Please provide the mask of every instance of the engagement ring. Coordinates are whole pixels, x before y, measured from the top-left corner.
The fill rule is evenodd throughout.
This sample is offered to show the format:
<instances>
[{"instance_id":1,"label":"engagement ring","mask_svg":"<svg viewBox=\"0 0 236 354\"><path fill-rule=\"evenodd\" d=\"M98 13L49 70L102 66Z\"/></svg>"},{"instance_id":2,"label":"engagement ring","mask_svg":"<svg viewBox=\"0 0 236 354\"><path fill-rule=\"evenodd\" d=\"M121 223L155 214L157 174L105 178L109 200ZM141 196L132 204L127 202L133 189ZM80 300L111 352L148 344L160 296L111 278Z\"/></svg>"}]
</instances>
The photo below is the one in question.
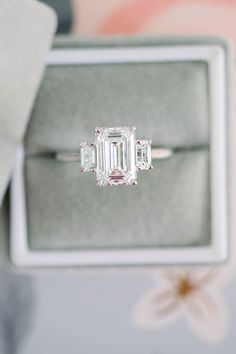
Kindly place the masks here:
<instances>
[{"instance_id":1,"label":"engagement ring","mask_svg":"<svg viewBox=\"0 0 236 354\"><path fill-rule=\"evenodd\" d=\"M63 162L80 162L81 166L81 172L96 172L97 186L122 185L137 185L137 171L150 170L153 168L152 163L152 159L162 159L170 157L172 154L172 150L163 148L151 148L151 140L136 140L135 127L131 126L129 127L113 127L109 128L103 127L99 127L95 129L95 139L91 142L84 142L80 144L80 152L61 152L56 154L57 160Z\"/></svg>"}]
</instances>

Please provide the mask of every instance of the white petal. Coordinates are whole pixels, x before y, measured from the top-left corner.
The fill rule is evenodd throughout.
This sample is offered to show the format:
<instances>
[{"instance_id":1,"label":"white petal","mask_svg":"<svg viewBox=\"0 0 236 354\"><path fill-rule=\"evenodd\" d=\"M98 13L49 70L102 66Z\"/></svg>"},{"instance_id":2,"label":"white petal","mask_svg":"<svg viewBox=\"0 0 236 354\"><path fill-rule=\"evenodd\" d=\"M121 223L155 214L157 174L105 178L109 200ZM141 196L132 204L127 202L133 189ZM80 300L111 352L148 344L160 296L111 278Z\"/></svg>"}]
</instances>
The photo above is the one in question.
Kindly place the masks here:
<instances>
[{"instance_id":1,"label":"white petal","mask_svg":"<svg viewBox=\"0 0 236 354\"><path fill-rule=\"evenodd\" d=\"M133 320L133 324L144 329L157 329L161 327L166 326L172 323L177 318L181 311L181 304L176 301L176 297L174 293L173 289L167 288L162 288L161 291L159 287L155 288L148 292L138 300L134 307Z\"/></svg>"},{"instance_id":2,"label":"white petal","mask_svg":"<svg viewBox=\"0 0 236 354\"><path fill-rule=\"evenodd\" d=\"M194 332L196 336L209 342L216 343L220 342L224 339L227 332L228 324L228 319L227 310L223 300L220 294L203 292L198 294L194 297L190 297L186 305L186 315L189 321L190 329Z\"/></svg>"}]
</instances>

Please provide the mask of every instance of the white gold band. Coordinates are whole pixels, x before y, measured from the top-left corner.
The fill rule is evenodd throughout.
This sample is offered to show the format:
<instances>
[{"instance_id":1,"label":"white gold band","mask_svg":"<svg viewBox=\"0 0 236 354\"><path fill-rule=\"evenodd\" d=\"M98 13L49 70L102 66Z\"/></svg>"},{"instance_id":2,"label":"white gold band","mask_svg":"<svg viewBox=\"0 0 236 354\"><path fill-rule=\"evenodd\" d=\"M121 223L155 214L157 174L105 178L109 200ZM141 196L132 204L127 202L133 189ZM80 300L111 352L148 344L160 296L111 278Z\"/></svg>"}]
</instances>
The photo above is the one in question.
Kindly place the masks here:
<instances>
[{"instance_id":1,"label":"white gold band","mask_svg":"<svg viewBox=\"0 0 236 354\"><path fill-rule=\"evenodd\" d=\"M67 151L63 151L61 152L57 152L55 156L57 161L62 162L80 162L81 155L79 151L70 151L72 152ZM151 156L152 160L160 160L170 158L173 154L174 153L172 149L162 148L152 148L151 152Z\"/></svg>"}]
</instances>

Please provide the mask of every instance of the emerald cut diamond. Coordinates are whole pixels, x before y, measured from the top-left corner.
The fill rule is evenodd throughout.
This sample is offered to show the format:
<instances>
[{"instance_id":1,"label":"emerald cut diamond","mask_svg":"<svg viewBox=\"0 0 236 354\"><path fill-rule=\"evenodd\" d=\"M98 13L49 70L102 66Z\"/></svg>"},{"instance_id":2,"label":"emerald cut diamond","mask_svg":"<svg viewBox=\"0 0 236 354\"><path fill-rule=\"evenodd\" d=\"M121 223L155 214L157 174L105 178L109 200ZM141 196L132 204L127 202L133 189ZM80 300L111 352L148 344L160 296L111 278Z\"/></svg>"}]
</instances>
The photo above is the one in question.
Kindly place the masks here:
<instances>
[{"instance_id":1,"label":"emerald cut diamond","mask_svg":"<svg viewBox=\"0 0 236 354\"><path fill-rule=\"evenodd\" d=\"M137 185L136 160L136 152L135 127L118 127L116 128L96 128L95 143L97 150L97 166L96 170L97 176L97 183L99 186L116 185Z\"/></svg>"}]
</instances>

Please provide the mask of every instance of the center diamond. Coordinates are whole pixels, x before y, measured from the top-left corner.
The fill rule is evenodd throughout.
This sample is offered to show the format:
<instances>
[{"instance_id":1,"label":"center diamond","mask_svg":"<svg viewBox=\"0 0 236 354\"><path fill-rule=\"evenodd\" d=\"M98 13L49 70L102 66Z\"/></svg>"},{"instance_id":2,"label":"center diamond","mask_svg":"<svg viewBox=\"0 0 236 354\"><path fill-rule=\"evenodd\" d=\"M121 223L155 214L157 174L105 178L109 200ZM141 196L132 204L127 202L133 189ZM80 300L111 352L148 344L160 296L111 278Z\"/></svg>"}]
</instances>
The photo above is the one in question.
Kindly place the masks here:
<instances>
[{"instance_id":1,"label":"center diamond","mask_svg":"<svg viewBox=\"0 0 236 354\"><path fill-rule=\"evenodd\" d=\"M133 184L137 184L136 161L136 152L135 127L119 127L117 128L96 128L96 138L95 143L97 147L97 167L96 171L97 175L97 183L99 186L114 185L120 185L124 184L128 185Z\"/></svg>"}]
</instances>

